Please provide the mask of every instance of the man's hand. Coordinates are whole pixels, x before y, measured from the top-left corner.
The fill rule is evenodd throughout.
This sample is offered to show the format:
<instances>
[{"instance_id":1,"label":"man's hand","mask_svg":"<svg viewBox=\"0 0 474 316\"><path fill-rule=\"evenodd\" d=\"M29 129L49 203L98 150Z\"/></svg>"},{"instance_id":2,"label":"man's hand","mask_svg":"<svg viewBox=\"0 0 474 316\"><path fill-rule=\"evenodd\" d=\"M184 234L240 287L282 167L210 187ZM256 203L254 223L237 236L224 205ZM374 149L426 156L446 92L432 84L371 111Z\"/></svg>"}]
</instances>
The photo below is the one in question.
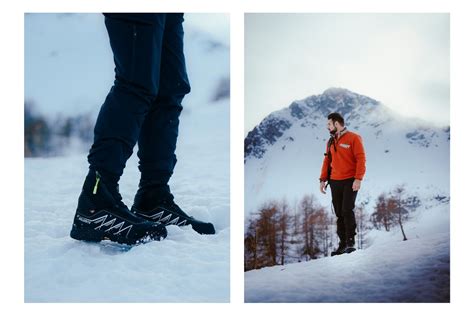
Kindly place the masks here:
<instances>
[{"instance_id":1,"label":"man's hand","mask_svg":"<svg viewBox=\"0 0 474 316\"><path fill-rule=\"evenodd\" d=\"M361 185L361 180L355 179L352 186L353 191L358 191L360 189Z\"/></svg>"},{"instance_id":2,"label":"man's hand","mask_svg":"<svg viewBox=\"0 0 474 316\"><path fill-rule=\"evenodd\" d=\"M321 193L326 194L326 183L325 181L321 181L320 184L320 189Z\"/></svg>"}]
</instances>

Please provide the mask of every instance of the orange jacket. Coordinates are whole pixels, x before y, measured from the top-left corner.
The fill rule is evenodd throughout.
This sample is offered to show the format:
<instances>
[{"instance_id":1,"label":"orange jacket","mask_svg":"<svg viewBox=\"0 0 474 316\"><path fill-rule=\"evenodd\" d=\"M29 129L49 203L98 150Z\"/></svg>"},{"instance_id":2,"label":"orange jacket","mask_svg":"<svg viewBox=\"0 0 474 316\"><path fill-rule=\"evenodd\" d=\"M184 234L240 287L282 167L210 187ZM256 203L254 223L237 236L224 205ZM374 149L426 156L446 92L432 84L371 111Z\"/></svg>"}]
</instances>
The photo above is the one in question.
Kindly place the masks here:
<instances>
[{"instance_id":1,"label":"orange jacket","mask_svg":"<svg viewBox=\"0 0 474 316\"><path fill-rule=\"evenodd\" d=\"M341 136L335 138L333 145L331 145L330 150L332 158L331 169L332 167L330 178L334 180L342 180L352 178L362 180L365 174L366 169L365 165L366 161L365 153L361 137L357 134L349 131L344 131ZM328 181L328 169L329 159L327 154L324 159L320 177L320 181Z\"/></svg>"}]
</instances>

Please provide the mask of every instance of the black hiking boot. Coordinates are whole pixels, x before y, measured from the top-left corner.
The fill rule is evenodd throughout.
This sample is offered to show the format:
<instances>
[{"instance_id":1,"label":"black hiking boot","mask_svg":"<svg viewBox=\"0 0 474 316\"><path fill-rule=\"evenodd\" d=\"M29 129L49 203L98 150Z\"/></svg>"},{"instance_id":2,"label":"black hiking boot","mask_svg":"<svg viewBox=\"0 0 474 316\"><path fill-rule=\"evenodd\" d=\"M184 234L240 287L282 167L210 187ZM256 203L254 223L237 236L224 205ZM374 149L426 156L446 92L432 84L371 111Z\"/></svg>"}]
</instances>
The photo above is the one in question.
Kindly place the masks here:
<instances>
[{"instance_id":1,"label":"black hiking boot","mask_svg":"<svg viewBox=\"0 0 474 316\"><path fill-rule=\"evenodd\" d=\"M131 209L135 214L148 220L163 224L164 225L175 225L180 226L191 225L193 229L200 234L215 234L215 230L213 224L200 221L186 214L174 201L174 196L170 193L167 185L161 185L163 186L147 187L140 187L134 199L134 203Z\"/></svg>"},{"instance_id":2,"label":"black hiking boot","mask_svg":"<svg viewBox=\"0 0 474 316\"><path fill-rule=\"evenodd\" d=\"M353 237L351 238L347 238L346 243L346 247L344 251L346 253L350 253L356 250L355 246L355 242Z\"/></svg>"},{"instance_id":3,"label":"black hiking boot","mask_svg":"<svg viewBox=\"0 0 474 316\"><path fill-rule=\"evenodd\" d=\"M341 254L345 253L346 247L346 242L341 240L338 247L335 251L331 252L331 256L341 255Z\"/></svg>"},{"instance_id":4,"label":"black hiking boot","mask_svg":"<svg viewBox=\"0 0 474 316\"><path fill-rule=\"evenodd\" d=\"M78 205L75 216L70 236L75 239L84 241L99 242L102 240L109 240L124 244L133 245L153 240L160 240L166 237L167 233L165 226L145 220L132 213L123 202L116 183L108 183L105 178L102 178L99 172L90 170L86 178L78 201Z\"/></svg>"}]
</instances>

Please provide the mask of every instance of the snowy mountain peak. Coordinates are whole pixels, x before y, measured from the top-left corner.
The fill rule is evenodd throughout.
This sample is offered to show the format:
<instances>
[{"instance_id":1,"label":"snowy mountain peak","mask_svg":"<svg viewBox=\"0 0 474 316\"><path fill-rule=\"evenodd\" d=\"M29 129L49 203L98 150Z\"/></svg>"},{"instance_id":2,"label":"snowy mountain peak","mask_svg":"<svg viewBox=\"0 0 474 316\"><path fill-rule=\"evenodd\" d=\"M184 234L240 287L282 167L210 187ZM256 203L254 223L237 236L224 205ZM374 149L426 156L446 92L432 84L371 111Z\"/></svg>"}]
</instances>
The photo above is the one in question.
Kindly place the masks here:
<instances>
[{"instance_id":1,"label":"snowy mountain peak","mask_svg":"<svg viewBox=\"0 0 474 316\"><path fill-rule=\"evenodd\" d=\"M252 156L262 159L267 147L272 145L293 125L300 121L301 126L315 126L316 121L326 120L328 115L333 112L338 112L345 117L348 127L353 122L369 116L375 109L384 107L378 101L343 88L329 88L319 95L310 96L302 100L292 102L290 106L279 111L274 112L269 115L257 126L253 130L249 132L245 140L245 158ZM385 117L385 112L380 108L376 116L379 120Z\"/></svg>"},{"instance_id":2,"label":"snowy mountain peak","mask_svg":"<svg viewBox=\"0 0 474 316\"><path fill-rule=\"evenodd\" d=\"M356 130L364 129L367 133L375 135L378 140L385 131L395 129L404 134L406 141L410 144L421 146L427 148L432 144L439 145L438 140L449 141L450 137L449 127L442 129L421 120L402 117L375 99L356 93L344 88L337 88L333 87L326 90L321 95L313 95L301 100L294 101L287 107L268 115L260 124L250 131L245 139L245 160L251 157L262 158L267 150L286 134L292 134L288 131L298 127L309 129L316 128L320 131L312 133L316 136L320 132L326 133L325 127L328 115L333 112L338 112L343 116L349 129ZM290 138L294 140L295 136L287 135L284 139Z\"/></svg>"},{"instance_id":3,"label":"snowy mountain peak","mask_svg":"<svg viewBox=\"0 0 474 316\"><path fill-rule=\"evenodd\" d=\"M343 88L337 88L333 87L324 91L319 97L320 104L325 106L329 109L333 109L338 111L343 115L348 113L359 106L364 105L371 107L381 104L377 101L368 97L355 93L347 89Z\"/></svg>"},{"instance_id":4,"label":"snowy mountain peak","mask_svg":"<svg viewBox=\"0 0 474 316\"><path fill-rule=\"evenodd\" d=\"M361 103L365 103L369 98L353 92L347 89L343 88L336 87L332 87L325 90L320 96L321 101L326 102L333 103L339 105L355 106ZM371 99L372 103L379 103L376 101Z\"/></svg>"},{"instance_id":5,"label":"snowy mountain peak","mask_svg":"<svg viewBox=\"0 0 474 316\"><path fill-rule=\"evenodd\" d=\"M328 95L326 96L333 95L338 95L342 94L353 93L347 89L339 87L331 87L327 89L323 92L323 95Z\"/></svg>"}]
</instances>

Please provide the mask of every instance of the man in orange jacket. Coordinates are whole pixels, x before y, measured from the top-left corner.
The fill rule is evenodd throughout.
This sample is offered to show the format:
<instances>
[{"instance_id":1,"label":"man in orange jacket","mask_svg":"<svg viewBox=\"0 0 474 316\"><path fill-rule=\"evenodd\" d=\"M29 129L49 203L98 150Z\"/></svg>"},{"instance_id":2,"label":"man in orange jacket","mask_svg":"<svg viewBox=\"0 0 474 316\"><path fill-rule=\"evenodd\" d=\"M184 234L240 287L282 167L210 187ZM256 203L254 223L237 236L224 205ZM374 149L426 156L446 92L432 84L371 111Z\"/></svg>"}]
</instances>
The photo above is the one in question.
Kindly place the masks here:
<instances>
[{"instance_id":1,"label":"man in orange jacket","mask_svg":"<svg viewBox=\"0 0 474 316\"><path fill-rule=\"evenodd\" d=\"M354 211L356 197L366 170L365 165L366 161L362 138L357 134L347 130L344 124L344 118L338 113L331 113L328 117L327 127L331 135L326 147L326 151L320 177L320 191L325 195L328 183L331 189L332 201L337 218L337 233L340 240L338 249L330 255L338 255L355 251L355 244L354 237L356 233L356 225Z\"/></svg>"}]
</instances>

